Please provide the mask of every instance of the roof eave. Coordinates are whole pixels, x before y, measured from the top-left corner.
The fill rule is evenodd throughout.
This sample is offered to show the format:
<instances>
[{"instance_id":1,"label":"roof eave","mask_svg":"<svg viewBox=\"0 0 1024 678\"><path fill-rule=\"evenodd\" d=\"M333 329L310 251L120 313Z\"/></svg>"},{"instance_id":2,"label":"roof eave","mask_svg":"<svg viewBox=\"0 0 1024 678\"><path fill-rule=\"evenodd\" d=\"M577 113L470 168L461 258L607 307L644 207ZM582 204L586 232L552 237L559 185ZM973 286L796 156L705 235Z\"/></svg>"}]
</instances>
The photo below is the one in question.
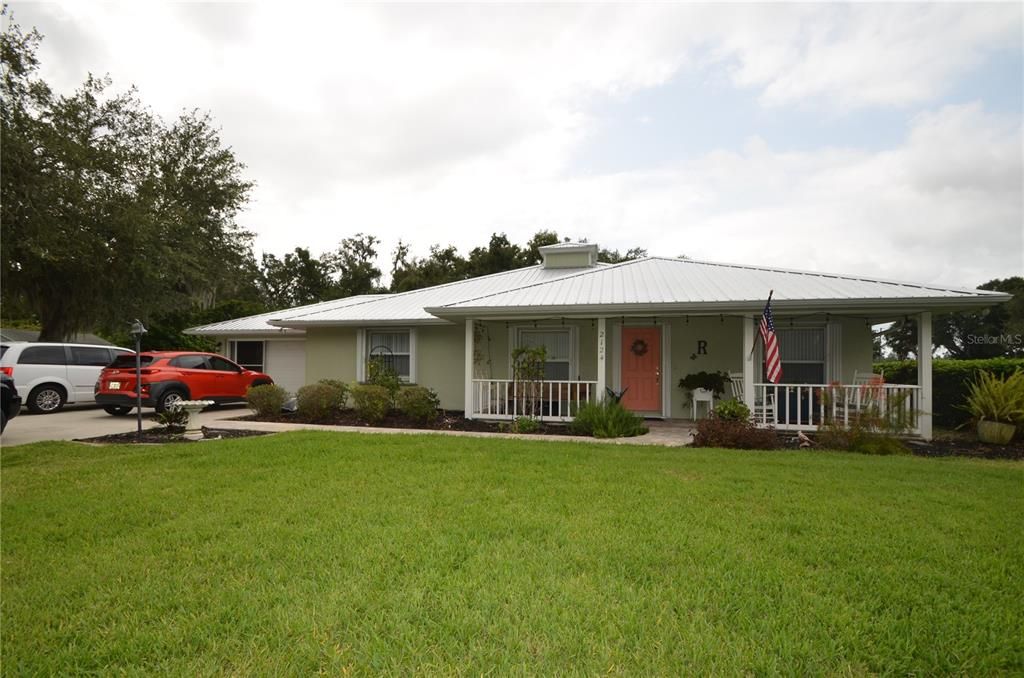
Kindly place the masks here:
<instances>
[{"instance_id":1,"label":"roof eave","mask_svg":"<svg viewBox=\"0 0 1024 678\"><path fill-rule=\"evenodd\" d=\"M343 320L295 321L284 320L270 321L272 325L298 329L312 327L367 327L390 326L438 326L451 325L450 321L435 317L426 319L351 319Z\"/></svg>"},{"instance_id":2,"label":"roof eave","mask_svg":"<svg viewBox=\"0 0 1024 678\"><path fill-rule=\"evenodd\" d=\"M183 330L183 334L198 336L212 336L210 337L225 336L256 335L277 336L302 336L304 331L297 329L276 327L264 329L212 329L190 328Z\"/></svg>"},{"instance_id":3,"label":"roof eave","mask_svg":"<svg viewBox=\"0 0 1024 678\"><path fill-rule=\"evenodd\" d=\"M498 315L512 317L543 315L573 316L662 315L673 313L710 314L726 312L735 313L760 313L764 306L764 300L743 300L726 302L652 303L524 306L428 307L423 310L440 318L457 318ZM924 311L945 312L981 308L1008 301L1012 295L986 295L982 296L946 298L927 297L921 298L912 297L877 299L772 300L772 307L777 311L844 311L850 313L860 311L886 311L913 312Z\"/></svg>"}]
</instances>

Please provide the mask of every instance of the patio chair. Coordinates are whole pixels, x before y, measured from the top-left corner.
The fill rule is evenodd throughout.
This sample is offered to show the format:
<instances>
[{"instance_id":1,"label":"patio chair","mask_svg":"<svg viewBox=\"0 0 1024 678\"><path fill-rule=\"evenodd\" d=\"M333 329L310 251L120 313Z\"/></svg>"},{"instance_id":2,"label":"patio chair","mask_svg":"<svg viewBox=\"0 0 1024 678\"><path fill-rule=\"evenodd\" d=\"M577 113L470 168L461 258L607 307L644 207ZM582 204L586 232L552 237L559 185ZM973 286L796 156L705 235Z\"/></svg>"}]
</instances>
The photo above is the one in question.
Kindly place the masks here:
<instances>
[{"instance_id":1,"label":"patio chair","mask_svg":"<svg viewBox=\"0 0 1024 678\"><path fill-rule=\"evenodd\" d=\"M883 375L870 372L864 372L854 371L854 385L857 390L856 396L863 412L876 407L879 412L885 412L885 392Z\"/></svg>"},{"instance_id":2,"label":"patio chair","mask_svg":"<svg viewBox=\"0 0 1024 678\"><path fill-rule=\"evenodd\" d=\"M774 393L768 391L764 399L760 402L756 399L758 394L755 391L755 401L752 414L756 422L766 421L774 425L777 423L776 414L776 405ZM740 402L745 402L744 391L744 380L742 372L730 372L729 376L732 388L733 397Z\"/></svg>"}]
</instances>

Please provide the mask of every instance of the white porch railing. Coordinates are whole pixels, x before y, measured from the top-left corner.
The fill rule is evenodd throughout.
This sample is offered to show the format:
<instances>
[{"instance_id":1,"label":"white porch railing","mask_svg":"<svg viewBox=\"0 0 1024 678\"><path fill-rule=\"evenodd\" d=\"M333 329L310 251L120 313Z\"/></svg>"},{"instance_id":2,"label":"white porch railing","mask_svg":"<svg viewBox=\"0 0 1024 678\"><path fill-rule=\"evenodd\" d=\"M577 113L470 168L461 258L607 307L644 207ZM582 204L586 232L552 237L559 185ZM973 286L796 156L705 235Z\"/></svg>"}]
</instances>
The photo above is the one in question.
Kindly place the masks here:
<instances>
[{"instance_id":1,"label":"white porch railing","mask_svg":"<svg viewBox=\"0 0 1024 678\"><path fill-rule=\"evenodd\" d=\"M780 430L817 430L821 424L831 421L846 427L864 415L877 417L911 434L920 434L920 387L916 385L890 384L867 384L849 385L827 384L761 384L755 384L755 402L754 415L755 423L762 426L773 426Z\"/></svg>"},{"instance_id":2,"label":"white porch railing","mask_svg":"<svg viewBox=\"0 0 1024 678\"><path fill-rule=\"evenodd\" d=\"M514 419L521 416L529 416L548 421L571 421L581 406L597 399L597 381L556 381L526 382L503 379L474 379L472 383L473 393L473 416L477 418L494 419Z\"/></svg>"}]
</instances>

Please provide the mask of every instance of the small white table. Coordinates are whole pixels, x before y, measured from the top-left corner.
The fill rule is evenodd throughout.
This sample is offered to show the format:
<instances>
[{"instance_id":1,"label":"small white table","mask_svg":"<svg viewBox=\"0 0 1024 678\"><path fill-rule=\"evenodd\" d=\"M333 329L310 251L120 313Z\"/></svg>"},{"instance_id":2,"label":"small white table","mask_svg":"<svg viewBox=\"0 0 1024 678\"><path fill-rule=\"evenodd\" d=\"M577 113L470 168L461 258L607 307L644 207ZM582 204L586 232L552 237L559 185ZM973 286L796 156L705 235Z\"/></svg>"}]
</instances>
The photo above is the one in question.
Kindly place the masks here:
<instances>
[{"instance_id":1,"label":"small white table","mask_svg":"<svg viewBox=\"0 0 1024 678\"><path fill-rule=\"evenodd\" d=\"M707 411L709 415L713 407L714 395L713 391L702 388L698 388L691 391L692 414L692 419L697 421L698 415L698 403L703 402L707 403Z\"/></svg>"}]
</instances>

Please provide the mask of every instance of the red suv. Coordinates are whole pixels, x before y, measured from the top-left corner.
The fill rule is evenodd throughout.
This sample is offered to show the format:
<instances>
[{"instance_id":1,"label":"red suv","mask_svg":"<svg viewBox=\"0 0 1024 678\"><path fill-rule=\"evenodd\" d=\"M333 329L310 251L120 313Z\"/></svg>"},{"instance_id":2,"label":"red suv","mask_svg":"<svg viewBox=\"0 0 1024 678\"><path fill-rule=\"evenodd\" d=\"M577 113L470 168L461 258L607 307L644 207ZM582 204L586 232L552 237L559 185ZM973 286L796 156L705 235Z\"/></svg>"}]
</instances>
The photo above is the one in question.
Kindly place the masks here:
<instances>
[{"instance_id":1,"label":"red suv","mask_svg":"<svg viewBox=\"0 0 1024 678\"><path fill-rule=\"evenodd\" d=\"M142 405L162 412L175 402L182 400L211 400L217 403L244 401L249 386L274 383L272 378L263 373L247 370L220 355L195 352L152 351L140 353ZM95 400L108 413L114 415L126 415L135 407L137 400L136 388L135 355L120 355L107 367L103 369L95 386Z\"/></svg>"}]
</instances>

